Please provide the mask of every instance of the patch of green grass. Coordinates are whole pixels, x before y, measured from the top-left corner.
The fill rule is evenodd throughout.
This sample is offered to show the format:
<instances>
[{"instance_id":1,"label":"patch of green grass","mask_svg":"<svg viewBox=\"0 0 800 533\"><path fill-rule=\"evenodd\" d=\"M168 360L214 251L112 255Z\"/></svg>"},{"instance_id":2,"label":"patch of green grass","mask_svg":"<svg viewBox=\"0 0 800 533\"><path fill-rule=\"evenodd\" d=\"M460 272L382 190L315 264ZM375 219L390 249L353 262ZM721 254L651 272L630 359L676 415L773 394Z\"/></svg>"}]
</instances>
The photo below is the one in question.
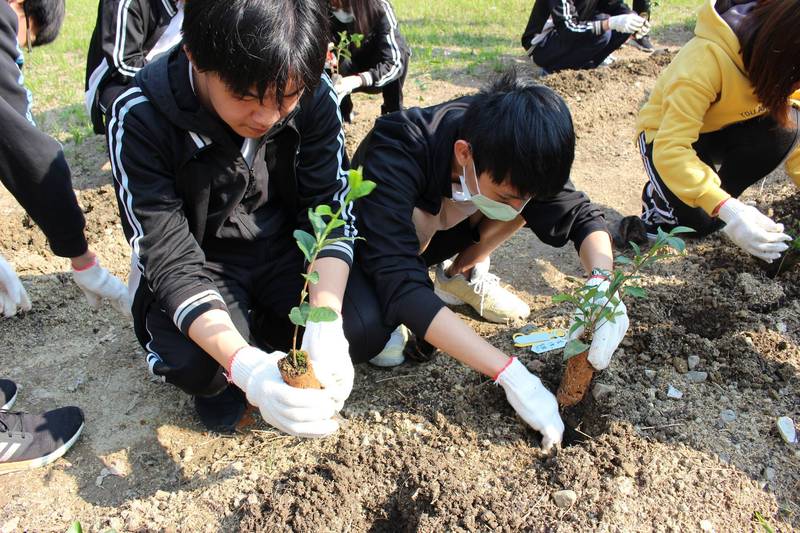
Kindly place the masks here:
<instances>
[{"instance_id":1,"label":"patch of green grass","mask_svg":"<svg viewBox=\"0 0 800 533\"><path fill-rule=\"evenodd\" d=\"M524 56L520 38L528 19L534 0L438 0L430 2L415 0L394 0L393 4L403 33L414 52L410 77L445 78L460 74L481 76L502 70L509 62ZM59 38L53 44L37 48L30 54L26 53L25 82L34 94L34 115L43 130L64 142L72 141L77 144L92 134L89 119L83 107L83 92L87 49L96 18L98 0L70 0L67 4L67 16ZM694 23L694 15L702 0L661 0L653 8L652 19L656 36L668 28L691 28Z\"/></svg>"}]
</instances>

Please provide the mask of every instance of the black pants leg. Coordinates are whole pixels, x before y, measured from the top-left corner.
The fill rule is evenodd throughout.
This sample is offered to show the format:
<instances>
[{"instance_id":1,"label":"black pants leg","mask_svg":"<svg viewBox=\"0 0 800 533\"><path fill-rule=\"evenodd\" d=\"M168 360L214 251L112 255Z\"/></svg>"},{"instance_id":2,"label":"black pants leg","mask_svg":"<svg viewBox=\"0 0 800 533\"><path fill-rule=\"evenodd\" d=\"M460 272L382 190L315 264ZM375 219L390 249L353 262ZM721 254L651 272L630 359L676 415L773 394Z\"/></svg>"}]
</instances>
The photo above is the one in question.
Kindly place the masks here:
<instances>
[{"instance_id":1,"label":"black pants leg","mask_svg":"<svg viewBox=\"0 0 800 533\"><path fill-rule=\"evenodd\" d=\"M576 36L555 31L549 36L546 41L535 48L532 55L533 59L537 65L551 72L567 69L588 69L597 67L613 52L622 46L631 35L614 31L608 31L600 35L595 35L590 32ZM608 18L606 15L598 18Z\"/></svg>"},{"instance_id":2,"label":"black pants leg","mask_svg":"<svg viewBox=\"0 0 800 533\"><path fill-rule=\"evenodd\" d=\"M203 396L210 396L218 393L228 386L221 366L209 355L190 339L181 333L172 320L161 307L157 300L153 300L143 309L134 313L134 324L139 342L145 348L148 365L151 373L176 386L188 394ZM242 282L246 274L240 270L229 266L209 262L207 273L212 277L219 292L228 307L231 318L237 329L245 338L249 338L249 327L248 316L249 298Z\"/></svg>"},{"instance_id":3,"label":"black pants leg","mask_svg":"<svg viewBox=\"0 0 800 533\"><path fill-rule=\"evenodd\" d=\"M782 128L768 115L735 124L721 130L701 135L693 147L701 161L716 169L721 181L721 188L737 199L748 188L776 169L789 155L800 140L800 130L797 125L800 118L800 111L792 109L795 126L788 129ZM649 179L642 192L643 209L642 218L649 233L655 233L658 226L667 231L677 225L692 227L700 237L721 229L724 224L717 218L712 218L700 208L692 208L676 197L664 183L653 163L653 145L645 142L642 134L639 141L640 150Z\"/></svg>"}]
</instances>

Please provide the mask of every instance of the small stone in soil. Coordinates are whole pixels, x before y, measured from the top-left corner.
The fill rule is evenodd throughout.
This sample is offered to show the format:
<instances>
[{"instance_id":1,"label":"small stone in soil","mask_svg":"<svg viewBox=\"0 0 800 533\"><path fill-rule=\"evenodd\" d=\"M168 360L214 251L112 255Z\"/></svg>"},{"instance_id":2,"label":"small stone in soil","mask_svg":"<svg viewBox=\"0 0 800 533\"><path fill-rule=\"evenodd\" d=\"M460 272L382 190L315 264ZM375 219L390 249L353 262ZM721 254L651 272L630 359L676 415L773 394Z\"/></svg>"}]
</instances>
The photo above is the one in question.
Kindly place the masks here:
<instances>
[{"instance_id":1,"label":"small stone in soil","mask_svg":"<svg viewBox=\"0 0 800 533\"><path fill-rule=\"evenodd\" d=\"M607 399L614 393L615 389L613 386L600 383L596 383L592 390L592 394L595 400L599 402L605 401Z\"/></svg>"},{"instance_id":2,"label":"small stone in soil","mask_svg":"<svg viewBox=\"0 0 800 533\"><path fill-rule=\"evenodd\" d=\"M736 412L730 409L726 409L722 411L721 410L720 417L725 423L730 423L736 420L737 417Z\"/></svg>"},{"instance_id":3,"label":"small stone in soil","mask_svg":"<svg viewBox=\"0 0 800 533\"><path fill-rule=\"evenodd\" d=\"M793 444L797 443L797 435L793 420L785 415L777 419L777 425L779 433L785 442L789 444Z\"/></svg>"},{"instance_id":4,"label":"small stone in soil","mask_svg":"<svg viewBox=\"0 0 800 533\"><path fill-rule=\"evenodd\" d=\"M526 366L529 371L535 374L541 373L545 366L545 362L536 359L529 362Z\"/></svg>"},{"instance_id":5,"label":"small stone in soil","mask_svg":"<svg viewBox=\"0 0 800 533\"><path fill-rule=\"evenodd\" d=\"M678 357L674 357L672 362L675 369L678 373L682 374L686 374L689 370L687 361L685 359Z\"/></svg>"},{"instance_id":6,"label":"small stone in soil","mask_svg":"<svg viewBox=\"0 0 800 533\"><path fill-rule=\"evenodd\" d=\"M765 479L769 481L773 481L775 479L776 475L776 471L774 468L770 467L766 467L763 472L763 475Z\"/></svg>"},{"instance_id":7,"label":"small stone in soil","mask_svg":"<svg viewBox=\"0 0 800 533\"><path fill-rule=\"evenodd\" d=\"M577 499L577 495L574 491L570 490L563 490L552 493L552 498L556 506L563 509L571 507L575 503Z\"/></svg>"},{"instance_id":8,"label":"small stone in soil","mask_svg":"<svg viewBox=\"0 0 800 533\"><path fill-rule=\"evenodd\" d=\"M673 399L680 399L684 396L682 392L671 385L669 385L667 393L667 397Z\"/></svg>"},{"instance_id":9,"label":"small stone in soil","mask_svg":"<svg viewBox=\"0 0 800 533\"><path fill-rule=\"evenodd\" d=\"M699 365L700 361L700 357L695 355L694 355L687 357L687 365L689 370L693 370Z\"/></svg>"},{"instance_id":10,"label":"small stone in soil","mask_svg":"<svg viewBox=\"0 0 800 533\"><path fill-rule=\"evenodd\" d=\"M707 532L713 532L714 530L713 523L709 520L705 519L707 520L704 520L700 521L699 526L702 531Z\"/></svg>"},{"instance_id":11,"label":"small stone in soil","mask_svg":"<svg viewBox=\"0 0 800 533\"><path fill-rule=\"evenodd\" d=\"M656 375L656 371L651 369L645 369L644 371L645 377L651 380L653 380L654 379Z\"/></svg>"},{"instance_id":12,"label":"small stone in soil","mask_svg":"<svg viewBox=\"0 0 800 533\"><path fill-rule=\"evenodd\" d=\"M708 373L703 371L690 371L686 373L687 380L691 383L701 383L705 382L708 378Z\"/></svg>"}]
</instances>

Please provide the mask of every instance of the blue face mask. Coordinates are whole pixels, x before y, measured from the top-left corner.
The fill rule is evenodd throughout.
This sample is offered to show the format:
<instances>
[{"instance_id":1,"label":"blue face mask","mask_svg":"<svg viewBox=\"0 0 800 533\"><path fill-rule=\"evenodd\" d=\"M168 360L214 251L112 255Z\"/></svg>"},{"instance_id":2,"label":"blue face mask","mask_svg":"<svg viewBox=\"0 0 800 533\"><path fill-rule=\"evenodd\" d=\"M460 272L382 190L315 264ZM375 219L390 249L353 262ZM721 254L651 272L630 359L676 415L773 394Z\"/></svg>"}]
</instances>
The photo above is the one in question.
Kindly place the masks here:
<instances>
[{"instance_id":1,"label":"blue face mask","mask_svg":"<svg viewBox=\"0 0 800 533\"><path fill-rule=\"evenodd\" d=\"M462 189L462 193L456 201L471 201L487 218L502 221L511 221L519 215L522 209L518 211L512 206L489 198L481 194L478 183L477 173L473 160L472 164L474 173L476 177L476 186L477 194L472 194L466 184L466 167L462 165L462 173L459 177ZM524 208L528 201L521 207Z\"/></svg>"}]
</instances>

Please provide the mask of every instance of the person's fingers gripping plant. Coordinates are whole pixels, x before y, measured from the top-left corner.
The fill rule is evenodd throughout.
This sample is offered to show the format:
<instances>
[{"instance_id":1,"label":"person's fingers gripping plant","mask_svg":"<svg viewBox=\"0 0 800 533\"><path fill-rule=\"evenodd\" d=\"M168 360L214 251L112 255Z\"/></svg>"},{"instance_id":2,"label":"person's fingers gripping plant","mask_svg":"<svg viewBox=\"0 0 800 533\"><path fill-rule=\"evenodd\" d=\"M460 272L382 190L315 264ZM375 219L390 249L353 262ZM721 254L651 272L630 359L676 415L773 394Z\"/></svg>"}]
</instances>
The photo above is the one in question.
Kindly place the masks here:
<instances>
[{"instance_id":1,"label":"person's fingers gripping plant","mask_svg":"<svg viewBox=\"0 0 800 533\"><path fill-rule=\"evenodd\" d=\"M648 251L644 253L636 243L630 243L635 255L631 258L620 256L616 258L616 263L629 269L617 268L611 271L600 271L594 274L590 282L553 297L554 303L569 302L577 308L568 335L569 340L564 349L565 370L557 394L558 403L563 408L573 407L585 397L595 372L607 366L611 355L604 352L604 346L610 342L615 346L626 332L628 324L620 294L636 298L647 298L647 292L636 282L642 277L641 272L654 263L684 252L686 243L677 235L695 231L685 227L677 227L667 233L659 229L657 238Z\"/></svg>"}]
</instances>

